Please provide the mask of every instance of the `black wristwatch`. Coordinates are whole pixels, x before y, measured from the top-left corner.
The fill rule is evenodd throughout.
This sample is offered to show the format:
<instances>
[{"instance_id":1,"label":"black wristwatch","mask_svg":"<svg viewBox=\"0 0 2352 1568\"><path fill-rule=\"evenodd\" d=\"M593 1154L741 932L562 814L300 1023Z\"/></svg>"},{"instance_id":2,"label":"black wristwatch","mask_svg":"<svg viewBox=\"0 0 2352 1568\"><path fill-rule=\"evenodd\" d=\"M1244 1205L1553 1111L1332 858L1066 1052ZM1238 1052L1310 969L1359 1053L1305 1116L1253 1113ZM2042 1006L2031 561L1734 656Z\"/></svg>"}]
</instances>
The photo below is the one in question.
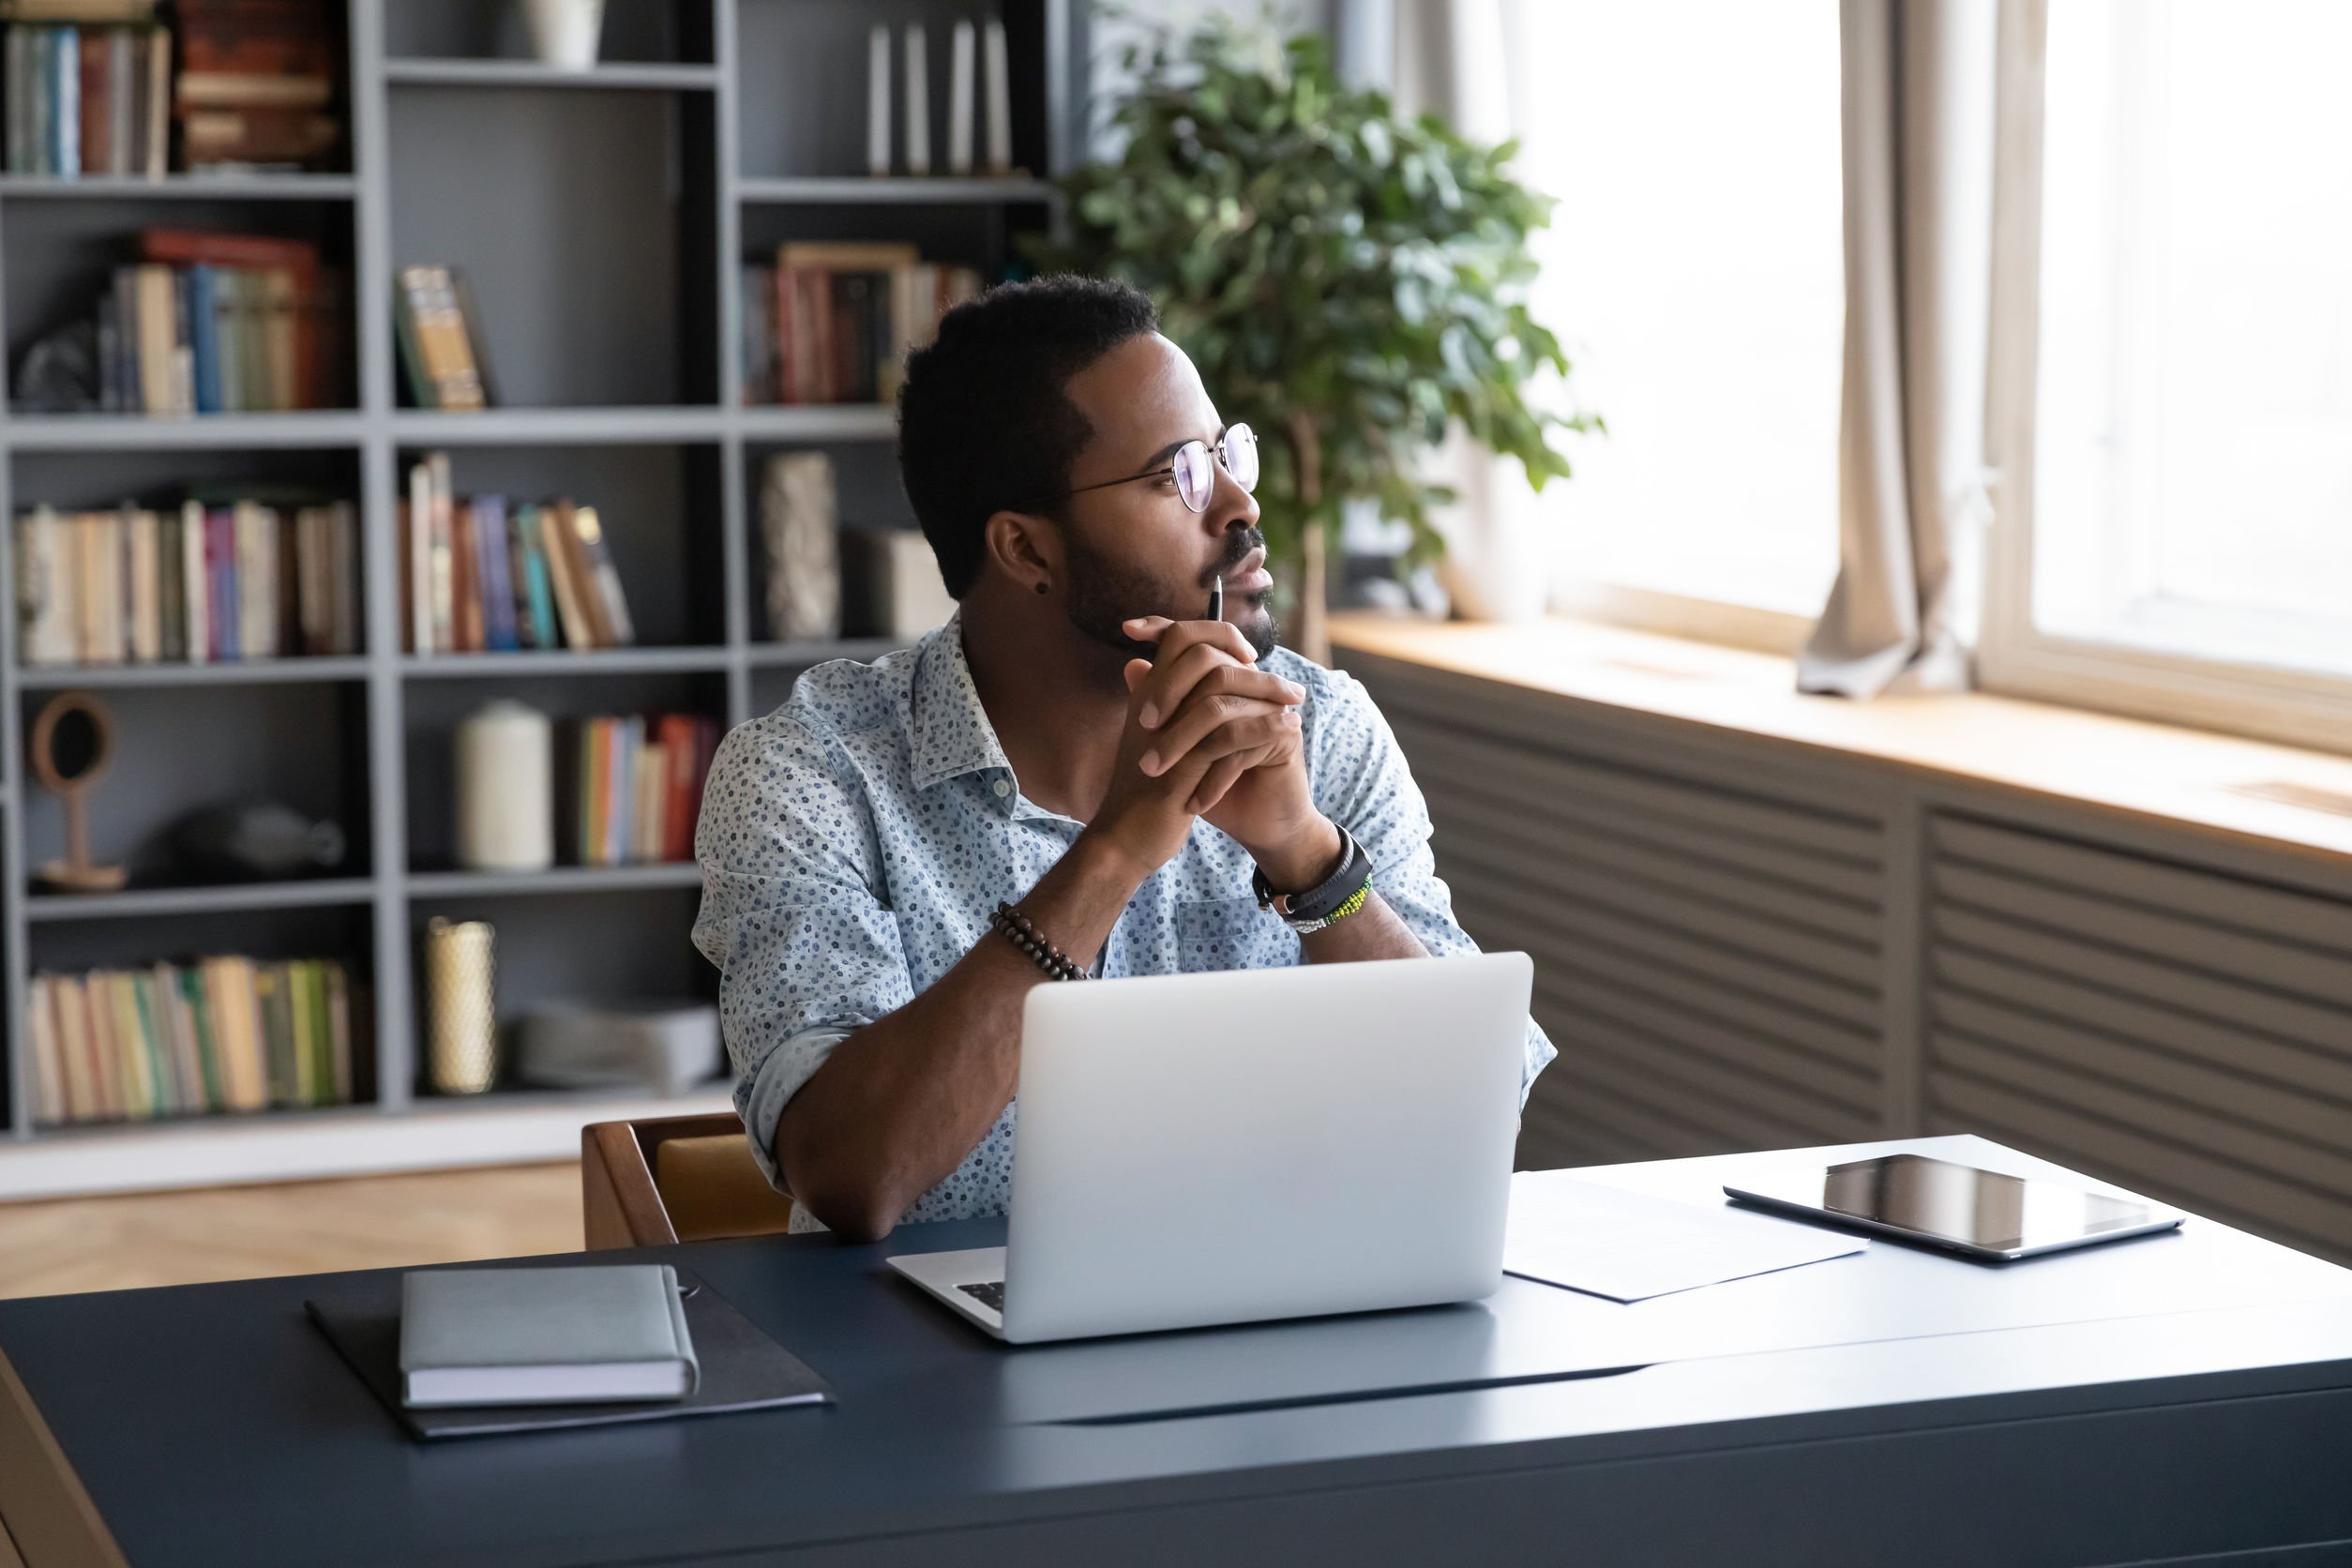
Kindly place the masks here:
<instances>
[{"instance_id":1,"label":"black wristwatch","mask_svg":"<svg viewBox=\"0 0 2352 1568\"><path fill-rule=\"evenodd\" d=\"M1334 823L1344 844L1339 865L1327 879L1304 892L1289 895L1274 892L1260 867L1253 870L1252 888L1260 908L1274 910L1295 933L1305 934L1324 928L1359 911L1369 897L1373 862L1345 826Z\"/></svg>"}]
</instances>

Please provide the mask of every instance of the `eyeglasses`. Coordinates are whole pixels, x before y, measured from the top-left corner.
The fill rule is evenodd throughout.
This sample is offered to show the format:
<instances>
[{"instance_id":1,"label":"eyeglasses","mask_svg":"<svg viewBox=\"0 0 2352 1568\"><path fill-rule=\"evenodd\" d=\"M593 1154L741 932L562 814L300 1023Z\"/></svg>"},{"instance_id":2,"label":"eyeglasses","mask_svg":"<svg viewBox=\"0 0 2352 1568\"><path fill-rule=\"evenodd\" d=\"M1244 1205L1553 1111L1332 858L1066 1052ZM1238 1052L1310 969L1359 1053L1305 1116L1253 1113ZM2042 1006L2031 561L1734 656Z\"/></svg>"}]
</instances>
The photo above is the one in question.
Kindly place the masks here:
<instances>
[{"instance_id":1,"label":"eyeglasses","mask_svg":"<svg viewBox=\"0 0 2352 1568\"><path fill-rule=\"evenodd\" d=\"M1215 489L1211 443L1196 438L1178 447L1168 465L1136 475L1073 489L1021 503L1022 507L1106 488L1172 475L1180 497L1187 508L1196 514L1205 511ZM1256 435L1247 424L1236 423L1221 432L1214 445L1217 460L1244 493L1253 492L1260 469Z\"/></svg>"}]
</instances>

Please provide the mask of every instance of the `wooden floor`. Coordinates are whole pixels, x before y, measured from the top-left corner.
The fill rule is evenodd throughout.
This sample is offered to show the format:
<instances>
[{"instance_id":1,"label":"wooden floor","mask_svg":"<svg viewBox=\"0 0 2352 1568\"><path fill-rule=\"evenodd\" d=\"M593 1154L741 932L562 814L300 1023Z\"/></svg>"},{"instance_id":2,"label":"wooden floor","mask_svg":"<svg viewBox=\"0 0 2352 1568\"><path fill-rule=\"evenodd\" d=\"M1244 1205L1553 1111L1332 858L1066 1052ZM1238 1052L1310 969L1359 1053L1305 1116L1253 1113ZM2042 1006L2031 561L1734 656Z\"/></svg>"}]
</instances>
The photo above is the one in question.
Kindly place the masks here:
<instances>
[{"instance_id":1,"label":"wooden floor","mask_svg":"<svg viewBox=\"0 0 2352 1568\"><path fill-rule=\"evenodd\" d=\"M574 1251L582 1244L579 1165L564 1163L0 1204L0 1298Z\"/></svg>"}]
</instances>

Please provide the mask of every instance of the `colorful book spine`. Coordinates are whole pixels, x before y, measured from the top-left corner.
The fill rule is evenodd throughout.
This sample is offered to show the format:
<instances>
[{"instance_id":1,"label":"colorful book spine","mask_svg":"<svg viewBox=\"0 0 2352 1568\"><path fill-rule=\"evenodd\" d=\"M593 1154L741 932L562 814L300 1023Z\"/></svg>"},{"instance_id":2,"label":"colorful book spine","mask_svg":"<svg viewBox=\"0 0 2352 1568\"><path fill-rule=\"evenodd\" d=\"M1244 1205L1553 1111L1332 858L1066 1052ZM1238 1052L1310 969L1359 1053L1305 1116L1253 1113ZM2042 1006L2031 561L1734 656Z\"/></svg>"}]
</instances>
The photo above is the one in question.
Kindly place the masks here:
<instances>
[{"instance_id":1,"label":"colorful book spine","mask_svg":"<svg viewBox=\"0 0 2352 1568\"><path fill-rule=\"evenodd\" d=\"M353 1093L352 987L340 961L317 957L261 962L239 956L214 956L185 963L159 962L143 968L36 973L28 989L24 1036L33 1050L34 1121L45 1125L352 1103Z\"/></svg>"}]
</instances>

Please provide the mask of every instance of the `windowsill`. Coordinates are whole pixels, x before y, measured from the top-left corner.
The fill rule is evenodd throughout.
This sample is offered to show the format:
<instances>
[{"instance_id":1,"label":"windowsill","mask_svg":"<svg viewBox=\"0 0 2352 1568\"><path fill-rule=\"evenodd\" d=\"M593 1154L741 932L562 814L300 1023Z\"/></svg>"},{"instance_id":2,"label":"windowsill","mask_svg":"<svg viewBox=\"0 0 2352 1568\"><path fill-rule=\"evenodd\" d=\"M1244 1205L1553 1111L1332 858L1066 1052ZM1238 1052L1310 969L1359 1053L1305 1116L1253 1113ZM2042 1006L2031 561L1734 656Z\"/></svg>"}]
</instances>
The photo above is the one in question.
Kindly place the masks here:
<instances>
[{"instance_id":1,"label":"windowsill","mask_svg":"<svg viewBox=\"0 0 2352 1568\"><path fill-rule=\"evenodd\" d=\"M1835 753L1904 772L1967 780L2342 861L2352 861L2352 758L1983 693L1884 697L1869 702L1798 693L1789 658L1566 618L1519 625L1421 622L1358 614L1335 617L1331 633L1336 648L1490 681L1578 702L1644 713L1810 752ZM2284 786L2344 802L2340 810L2243 793L2248 786Z\"/></svg>"}]
</instances>

